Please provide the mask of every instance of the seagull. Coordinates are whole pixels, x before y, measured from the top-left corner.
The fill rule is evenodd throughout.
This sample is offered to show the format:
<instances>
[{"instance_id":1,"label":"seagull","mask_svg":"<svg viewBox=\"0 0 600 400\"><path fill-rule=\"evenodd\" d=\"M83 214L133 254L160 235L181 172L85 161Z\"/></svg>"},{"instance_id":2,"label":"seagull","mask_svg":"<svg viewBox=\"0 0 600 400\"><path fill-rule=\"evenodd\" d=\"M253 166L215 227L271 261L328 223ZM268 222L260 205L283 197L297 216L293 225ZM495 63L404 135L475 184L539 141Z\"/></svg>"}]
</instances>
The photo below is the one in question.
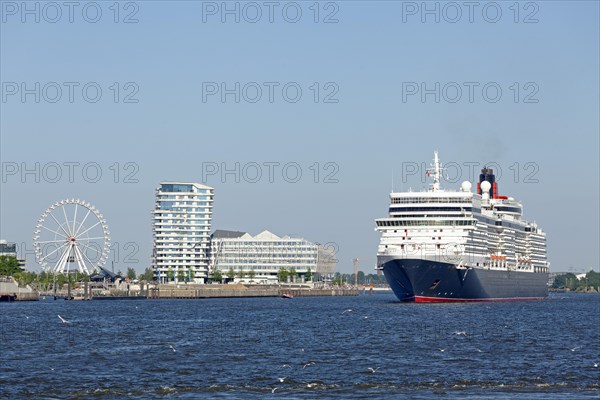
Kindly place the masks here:
<instances>
[{"instance_id":1,"label":"seagull","mask_svg":"<svg viewBox=\"0 0 600 400\"><path fill-rule=\"evenodd\" d=\"M477 349L476 350L476 351L481 353L482 351L483 350Z\"/></svg>"},{"instance_id":2,"label":"seagull","mask_svg":"<svg viewBox=\"0 0 600 400\"><path fill-rule=\"evenodd\" d=\"M305 368L308 366L314 365L316 363L314 362L310 362L306 364L302 367Z\"/></svg>"},{"instance_id":3,"label":"seagull","mask_svg":"<svg viewBox=\"0 0 600 400\"><path fill-rule=\"evenodd\" d=\"M278 378L279 382L282 383L284 382L287 377L282 377L284 378Z\"/></svg>"},{"instance_id":4,"label":"seagull","mask_svg":"<svg viewBox=\"0 0 600 400\"><path fill-rule=\"evenodd\" d=\"M381 367L374 368L376 369L369 367L368 370L369 370L373 373L374 373Z\"/></svg>"},{"instance_id":5,"label":"seagull","mask_svg":"<svg viewBox=\"0 0 600 400\"><path fill-rule=\"evenodd\" d=\"M368 316L364 316L364 319L368 319Z\"/></svg>"},{"instance_id":6,"label":"seagull","mask_svg":"<svg viewBox=\"0 0 600 400\"><path fill-rule=\"evenodd\" d=\"M287 364L283 364L282 367L282 368L289 367L291 366Z\"/></svg>"},{"instance_id":7,"label":"seagull","mask_svg":"<svg viewBox=\"0 0 600 400\"><path fill-rule=\"evenodd\" d=\"M594 363L593 367L597 368L598 367L598 363Z\"/></svg>"},{"instance_id":8,"label":"seagull","mask_svg":"<svg viewBox=\"0 0 600 400\"><path fill-rule=\"evenodd\" d=\"M51 367L49 368L52 372L53 371L56 369Z\"/></svg>"},{"instance_id":9,"label":"seagull","mask_svg":"<svg viewBox=\"0 0 600 400\"><path fill-rule=\"evenodd\" d=\"M176 350L173 346L172 344L168 344L169 348L172 349L172 350L175 354Z\"/></svg>"},{"instance_id":10,"label":"seagull","mask_svg":"<svg viewBox=\"0 0 600 400\"><path fill-rule=\"evenodd\" d=\"M569 349L573 352L581 347L575 347L571 349Z\"/></svg>"},{"instance_id":11,"label":"seagull","mask_svg":"<svg viewBox=\"0 0 600 400\"><path fill-rule=\"evenodd\" d=\"M271 392L273 393L279 388L276 387L274 387Z\"/></svg>"},{"instance_id":12,"label":"seagull","mask_svg":"<svg viewBox=\"0 0 600 400\"><path fill-rule=\"evenodd\" d=\"M351 312L354 310L350 309L346 309L348 310L345 310L341 313L343 314L347 312Z\"/></svg>"},{"instance_id":13,"label":"seagull","mask_svg":"<svg viewBox=\"0 0 600 400\"><path fill-rule=\"evenodd\" d=\"M67 323L67 324L71 322L64 319L64 318L59 315L57 315L59 319L60 319L62 323Z\"/></svg>"},{"instance_id":14,"label":"seagull","mask_svg":"<svg viewBox=\"0 0 600 400\"><path fill-rule=\"evenodd\" d=\"M464 331L455 331L454 334L463 336L467 336L467 333Z\"/></svg>"},{"instance_id":15,"label":"seagull","mask_svg":"<svg viewBox=\"0 0 600 400\"><path fill-rule=\"evenodd\" d=\"M23 314L26 319L29 319L30 317L24 314Z\"/></svg>"},{"instance_id":16,"label":"seagull","mask_svg":"<svg viewBox=\"0 0 600 400\"><path fill-rule=\"evenodd\" d=\"M307 386L309 388L311 388L317 385L317 383L308 383Z\"/></svg>"},{"instance_id":17,"label":"seagull","mask_svg":"<svg viewBox=\"0 0 600 400\"><path fill-rule=\"evenodd\" d=\"M446 351L444 350L446 349L441 349L440 347L439 351L442 352Z\"/></svg>"}]
</instances>

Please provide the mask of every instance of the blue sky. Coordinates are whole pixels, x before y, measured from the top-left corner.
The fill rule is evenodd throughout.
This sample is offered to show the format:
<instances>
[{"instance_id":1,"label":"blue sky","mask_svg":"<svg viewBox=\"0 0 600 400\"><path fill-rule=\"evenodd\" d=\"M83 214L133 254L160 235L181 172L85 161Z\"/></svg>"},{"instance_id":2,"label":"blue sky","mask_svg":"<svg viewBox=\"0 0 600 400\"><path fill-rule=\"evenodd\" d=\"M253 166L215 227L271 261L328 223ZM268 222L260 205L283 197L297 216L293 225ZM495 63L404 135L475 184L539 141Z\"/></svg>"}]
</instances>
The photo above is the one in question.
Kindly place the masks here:
<instances>
[{"instance_id":1,"label":"blue sky","mask_svg":"<svg viewBox=\"0 0 600 400\"><path fill-rule=\"evenodd\" d=\"M501 168L500 191L523 201L526 220L535 220L547 232L549 257L553 271L598 267L599 219L599 13L598 2L520 2L517 16L512 2L478 3L470 23L466 7L457 23L448 22L456 14L444 3L428 2L428 7L440 9L439 24L432 15L422 15L421 2L363 1L320 2L318 23L314 23L314 2L276 2L272 24L268 19L268 8L261 6L262 18L253 24L247 21L255 16L248 2L229 2L228 7L241 9L239 24L228 14L223 24L221 2L121 2L116 24L113 2L97 2L103 15L93 24L95 8L79 2L70 23L67 8L54 24L55 11L39 2L40 22L20 8L21 2L2 2L0 66L2 86L0 155L3 167L0 213L0 237L31 251L32 233L40 213L57 199L84 198L97 206L107 218L113 240L122 253L114 261L121 270L131 266L141 271L150 264L151 243L150 213L154 204L154 190L161 180L201 181L208 163L233 169L238 162L251 175L253 162L263 166L261 180L208 175L205 183L216 188L213 228L298 235L312 241L337 243L340 272L352 271L352 258L360 257L362 270L371 271L375 264L378 237L372 220L385 216L393 177L395 189L422 189L422 171L403 180L402 173L410 163L429 163L436 148L444 162L482 166L493 161ZM240 101L236 104L234 95L207 94L206 87L233 87L240 83ZM440 101L435 103L435 95L406 94L411 84L433 89L438 81ZM283 165L300 166L303 176L294 184L280 172ZM124 263L123 246L136 242L138 263ZM82 173L81 167L90 162L103 173L96 183ZM103 95L94 103L84 98L81 87L100 87ZM285 99L281 89L286 85L303 90L297 103ZM51 183L49 162L62 165L63 178ZM21 83L31 90L39 82L40 102L31 94L21 98ZM497 101L481 92L484 86L503 90ZM21 177L22 168L35 169L40 162L39 183L33 173ZM271 183L265 163L279 163ZM72 182L68 180L68 162L78 162ZM287 22L299 7L303 12L297 23ZM53 104L55 85L62 87L62 97ZM255 86L262 88L262 97L253 104ZM65 82L75 82L72 103ZM473 101L468 101L468 81L474 85ZM273 82L274 96L270 103L267 82ZM499 7L502 13L497 22L489 22ZM462 97L453 103L456 87L461 87ZM123 182L130 171L137 183ZM123 23L130 13L137 23ZM457 189L461 180L443 186ZM327 15L338 23L323 23Z\"/></svg>"}]
</instances>

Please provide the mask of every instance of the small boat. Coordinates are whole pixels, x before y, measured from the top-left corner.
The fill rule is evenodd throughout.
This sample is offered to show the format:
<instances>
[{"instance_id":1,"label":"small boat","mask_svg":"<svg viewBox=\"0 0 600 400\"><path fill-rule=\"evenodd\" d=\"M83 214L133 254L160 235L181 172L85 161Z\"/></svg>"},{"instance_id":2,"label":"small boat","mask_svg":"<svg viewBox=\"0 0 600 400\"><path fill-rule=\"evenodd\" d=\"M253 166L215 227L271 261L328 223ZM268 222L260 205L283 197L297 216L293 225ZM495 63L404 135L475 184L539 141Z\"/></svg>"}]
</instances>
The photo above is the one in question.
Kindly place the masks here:
<instances>
[{"instance_id":1,"label":"small boat","mask_svg":"<svg viewBox=\"0 0 600 400\"><path fill-rule=\"evenodd\" d=\"M288 299L292 299L293 297L293 295L288 293L284 293L280 296L283 298Z\"/></svg>"}]
</instances>

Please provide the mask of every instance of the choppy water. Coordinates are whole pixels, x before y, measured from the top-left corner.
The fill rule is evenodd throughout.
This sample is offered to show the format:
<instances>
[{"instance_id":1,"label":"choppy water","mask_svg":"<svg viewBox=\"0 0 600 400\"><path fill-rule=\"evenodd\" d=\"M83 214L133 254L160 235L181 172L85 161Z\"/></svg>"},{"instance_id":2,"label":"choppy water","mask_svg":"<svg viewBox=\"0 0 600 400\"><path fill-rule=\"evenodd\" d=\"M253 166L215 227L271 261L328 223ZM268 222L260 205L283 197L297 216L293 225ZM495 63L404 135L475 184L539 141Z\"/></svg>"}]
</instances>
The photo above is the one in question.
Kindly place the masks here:
<instances>
[{"instance_id":1,"label":"choppy water","mask_svg":"<svg viewBox=\"0 0 600 400\"><path fill-rule=\"evenodd\" d=\"M0 303L0 398L114 398L128 396L135 398L385 398L509 398L598 398L600 394L600 295L555 294L545 301L465 304L400 304L391 293L372 296L280 299L276 298L84 302L50 301L31 303ZM71 322L62 324L57 315Z\"/></svg>"}]
</instances>

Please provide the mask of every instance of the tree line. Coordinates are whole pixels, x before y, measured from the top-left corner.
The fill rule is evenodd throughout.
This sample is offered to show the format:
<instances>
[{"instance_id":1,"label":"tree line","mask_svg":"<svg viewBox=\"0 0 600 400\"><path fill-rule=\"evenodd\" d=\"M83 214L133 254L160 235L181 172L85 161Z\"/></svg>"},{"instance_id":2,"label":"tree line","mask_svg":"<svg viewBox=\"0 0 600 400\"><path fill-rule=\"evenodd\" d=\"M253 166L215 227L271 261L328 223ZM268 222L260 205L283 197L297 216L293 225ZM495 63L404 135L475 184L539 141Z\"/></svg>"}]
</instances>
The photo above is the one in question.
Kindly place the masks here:
<instances>
[{"instance_id":1,"label":"tree line","mask_svg":"<svg viewBox=\"0 0 600 400\"><path fill-rule=\"evenodd\" d=\"M20 270L16 257L10 256L0 256L0 276L12 276L21 284L29 285L37 283L43 287L53 283L56 278L57 285L62 285L68 282L88 282L90 277L86 273L75 272L67 274L54 274L43 271L38 273ZM335 285L355 284L355 275L351 273L336 273L332 276L323 276L308 269L306 273L301 274L294 268L287 269L282 267L277 274L278 280L283 283L290 281L296 282L302 275L306 282L315 281L328 281ZM257 274L254 270L236 270L232 268L224 272L217 269L209 273L209 282L223 283L225 281L232 281L236 278L253 280ZM150 282L154 280L154 271L150 268L146 268L143 273L137 274L134 268L129 267L124 275L120 270L116 274L129 280L140 280ZM367 274L359 270L357 276L359 285L377 284L385 284L386 280L383 275ZM177 279L181 282L194 280L194 271L190 269L186 271L182 270L175 271L171 269L166 274L169 280ZM569 284L573 283L576 279L574 274L566 274ZM566 287L564 279L559 276L555 283ZM593 280L599 274L592 271L590 274L595 274ZM593 285L598 287L598 282Z\"/></svg>"},{"instance_id":2,"label":"tree line","mask_svg":"<svg viewBox=\"0 0 600 400\"><path fill-rule=\"evenodd\" d=\"M42 286L51 284L55 281L60 286L69 282L73 283L78 282L89 282L90 278L88 274L75 271L69 274L45 272L45 271L38 272L26 271L21 270L16 257L12 256L0 256L0 276L12 276L19 284L26 285L38 284ZM146 268L144 272L138 275L134 268L128 267L125 275L121 271L117 271L117 275L130 280L140 279L138 280L153 281L153 272L151 268Z\"/></svg>"},{"instance_id":3,"label":"tree line","mask_svg":"<svg viewBox=\"0 0 600 400\"><path fill-rule=\"evenodd\" d=\"M369 284L378 285L387 284L386 278L382 275L372 274L365 274L365 272L359 270L355 277L355 273L335 273L333 277L332 283L335 285L342 285L347 284L354 285L356 280L359 285L371 285Z\"/></svg>"},{"instance_id":4,"label":"tree line","mask_svg":"<svg viewBox=\"0 0 600 400\"><path fill-rule=\"evenodd\" d=\"M583 289L591 287L598 289L600 286L600 273L599 273L592 270L587 273L585 277L578 279L576 275L572 273L567 273L555 276L554 280L551 287L557 289L567 289L574 290Z\"/></svg>"}]
</instances>

